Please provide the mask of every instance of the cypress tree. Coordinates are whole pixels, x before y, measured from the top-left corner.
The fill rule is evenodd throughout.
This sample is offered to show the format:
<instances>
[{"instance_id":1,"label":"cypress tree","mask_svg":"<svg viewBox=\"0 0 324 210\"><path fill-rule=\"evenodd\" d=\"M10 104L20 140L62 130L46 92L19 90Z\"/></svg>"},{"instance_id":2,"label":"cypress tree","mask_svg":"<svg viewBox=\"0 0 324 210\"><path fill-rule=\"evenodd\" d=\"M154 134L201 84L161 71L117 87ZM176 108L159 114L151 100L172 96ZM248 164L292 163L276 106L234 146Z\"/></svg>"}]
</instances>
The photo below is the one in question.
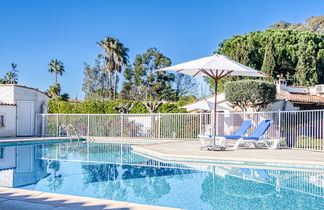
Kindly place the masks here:
<instances>
[{"instance_id":1,"label":"cypress tree","mask_svg":"<svg viewBox=\"0 0 324 210\"><path fill-rule=\"evenodd\" d=\"M298 56L298 62L296 68L296 72L294 76L295 82L293 82L297 85L312 86L319 83L319 75L316 68L317 61L316 60L314 46L314 42L311 40L306 39L308 38L302 38L299 45Z\"/></svg>"},{"instance_id":2,"label":"cypress tree","mask_svg":"<svg viewBox=\"0 0 324 210\"><path fill-rule=\"evenodd\" d=\"M261 71L275 78L276 76L276 71L275 73L276 66L275 51L274 44L272 38L271 38L265 48L265 50L263 62L261 69Z\"/></svg>"}]
</instances>

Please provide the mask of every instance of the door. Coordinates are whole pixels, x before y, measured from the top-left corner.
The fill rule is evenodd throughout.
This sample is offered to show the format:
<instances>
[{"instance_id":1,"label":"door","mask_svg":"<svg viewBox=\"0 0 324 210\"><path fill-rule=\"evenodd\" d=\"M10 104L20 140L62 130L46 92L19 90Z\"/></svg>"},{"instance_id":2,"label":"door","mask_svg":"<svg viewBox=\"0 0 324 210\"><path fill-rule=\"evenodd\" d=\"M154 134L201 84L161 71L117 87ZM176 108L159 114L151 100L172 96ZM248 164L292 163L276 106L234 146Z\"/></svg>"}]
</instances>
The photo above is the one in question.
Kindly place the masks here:
<instances>
[{"instance_id":1,"label":"door","mask_svg":"<svg viewBox=\"0 0 324 210\"><path fill-rule=\"evenodd\" d=\"M17 104L17 136L31 136L33 135L34 119L34 102L30 101L18 101Z\"/></svg>"}]
</instances>

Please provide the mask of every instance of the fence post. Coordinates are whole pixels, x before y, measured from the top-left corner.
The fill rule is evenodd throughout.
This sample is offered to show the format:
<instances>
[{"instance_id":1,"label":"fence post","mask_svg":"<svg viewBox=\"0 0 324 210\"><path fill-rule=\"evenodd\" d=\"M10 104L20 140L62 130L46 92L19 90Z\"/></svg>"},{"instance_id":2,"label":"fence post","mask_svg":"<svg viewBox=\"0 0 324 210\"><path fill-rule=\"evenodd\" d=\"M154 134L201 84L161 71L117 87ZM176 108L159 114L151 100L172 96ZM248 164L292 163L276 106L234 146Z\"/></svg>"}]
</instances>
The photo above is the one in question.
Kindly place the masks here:
<instances>
[{"instance_id":1,"label":"fence post","mask_svg":"<svg viewBox=\"0 0 324 210\"><path fill-rule=\"evenodd\" d=\"M37 117L38 119L38 115L36 112L35 121L34 134L34 136L37 136L38 134L38 121Z\"/></svg>"},{"instance_id":2,"label":"fence post","mask_svg":"<svg viewBox=\"0 0 324 210\"><path fill-rule=\"evenodd\" d=\"M59 124L58 115L57 113L56 116L56 136L58 136L59 132L59 127L58 122Z\"/></svg>"},{"instance_id":3,"label":"fence post","mask_svg":"<svg viewBox=\"0 0 324 210\"><path fill-rule=\"evenodd\" d=\"M161 133L161 113L159 113L158 116L158 138L160 141Z\"/></svg>"},{"instance_id":4,"label":"fence post","mask_svg":"<svg viewBox=\"0 0 324 210\"><path fill-rule=\"evenodd\" d=\"M322 123L319 124L321 124L320 129L322 129L321 136L321 138L320 138L322 141L322 147L319 149L323 150L324 148L324 113L322 109L320 117L321 115L322 118Z\"/></svg>"},{"instance_id":5,"label":"fence post","mask_svg":"<svg viewBox=\"0 0 324 210\"><path fill-rule=\"evenodd\" d=\"M281 138L281 111L279 108L278 113L278 119L279 123L278 121L278 127L279 133L278 138L282 139Z\"/></svg>"},{"instance_id":6,"label":"fence post","mask_svg":"<svg viewBox=\"0 0 324 210\"><path fill-rule=\"evenodd\" d=\"M202 113L200 112L199 126L199 135L202 135Z\"/></svg>"},{"instance_id":7,"label":"fence post","mask_svg":"<svg viewBox=\"0 0 324 210\"><path fill-rule=\"evenodd\" d=\"M42 114L42 128L41 135L43 138L44 134L45 128L44 129L45 125L44 120L45 122L44 118L44 114Z\"/></svg>"},{"instance_id":8,"label":"fence post","mask_svg":"<svg viewBox=\"0 0 324 210\"><path fill-rule=\"evenodd\" d=\"M87 119L87 137L91 136L90 135L90 115L88 112Z\"/></svg>"},{"instance_id":9,"label":"fence post","mask_svg":"<svg viewBox=\"0 0 324 210\"><path fill-rule=\"evenodd\" d=\"M121 119L120 117L121 121L121 132L120 137L123 138L123 123L124 119L123 114L122 112L120 115Z\"/></svg>"}]
</instances>

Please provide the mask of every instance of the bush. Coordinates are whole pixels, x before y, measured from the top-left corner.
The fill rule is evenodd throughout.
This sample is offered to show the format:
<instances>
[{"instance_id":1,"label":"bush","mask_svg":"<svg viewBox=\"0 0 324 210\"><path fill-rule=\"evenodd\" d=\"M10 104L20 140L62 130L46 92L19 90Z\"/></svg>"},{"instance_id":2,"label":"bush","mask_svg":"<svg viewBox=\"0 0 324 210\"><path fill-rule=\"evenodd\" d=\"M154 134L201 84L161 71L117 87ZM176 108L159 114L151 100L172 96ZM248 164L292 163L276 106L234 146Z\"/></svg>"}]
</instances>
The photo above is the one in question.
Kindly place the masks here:
<instances>
[{"instance_id":1,"label":"bush","mask_svg":"<svg viewBox=\"0 0 324 210\"><path fill-rule=\"evenodd\" d=\"M166 103L165 103L159 107L158 112L161 113L186 113L186 110L178 107L176 104Z\"/></svg>"},{"instance_id":2,"label":"bush","mask_svg":"<svg viewBox=\"0 0 324 210\"><path fill-rule=\"evenodd\" d=\"M254 111L258 111L270 103L274 102L276 98L276 86L272 83L259 80L240 80L242 81L227 82L225 85L225 94L226 100L230 102L236 106L240 107L242 110L247 111L248 108L253 108Z\"/></svg>"},{"instance_id":3,"label":"bush","mask_svg":"<svg viewBox=\"0 0 324 210\"><path fill-rule=\"evenodd\" d=\"M149 113L144 104L140 101L107 101L89 100L82 102L69 102L52 99L48 103L49 110L47 111L50 113L61 113L66 114L70 113L81 114L118 114L120 113L113 108L121 104L134 103L134 106L130 113L134 113L138 114L143 113ZM163 113L186 113L185 109L180 109L178 105L169 103L164 103L158 110L158 112Z\"/></svg>"}]
</instances>

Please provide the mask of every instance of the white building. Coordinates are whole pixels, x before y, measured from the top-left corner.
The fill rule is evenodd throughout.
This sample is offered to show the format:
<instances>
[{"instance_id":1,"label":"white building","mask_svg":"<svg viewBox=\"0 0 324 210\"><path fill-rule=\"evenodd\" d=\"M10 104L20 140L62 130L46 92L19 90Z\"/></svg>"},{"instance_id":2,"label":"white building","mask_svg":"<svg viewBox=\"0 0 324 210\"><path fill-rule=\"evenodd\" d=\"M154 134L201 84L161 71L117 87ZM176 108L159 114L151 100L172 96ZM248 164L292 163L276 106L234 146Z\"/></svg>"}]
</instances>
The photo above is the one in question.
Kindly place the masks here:
<instances>
[{"instance_id":1,"label":"white building","mask_svg":"<svg viewBox=\"0 0 324 210\"><path fill-rule=\"evenodd\" d=\"M268 105L268 110L272 110L274 111L279 110L286 111L303 110L324 109L324 85L322 84L311 87L297 86L289 86L285 80L280 80L275 82L277 91L276 97L277 101L275 103Z\"/></svg>"},{"instance_id":2,"label":"white building","mask_svg":"<svg viewBox=\"0 0 324 210\"><path fill-rule=\"evenodd\" d=\"M9 84L0 84L0 137L27 136L32 136L35 134L36 126L36 114L43 113L44 108L47 107L48 96L44 93L36 89L29 87L19 85Z\"/></svg>"},{"instance_id":3,"label":"white building","mask_svg":"<svg viewBox=\"0 0 324 210\"><path fill-rule=\"evenodd\" d=\"M324 85L317 85L313 87L293 86L289 86L286 81L280 80L275 82L277 91L276 101L268 106L265 111L279 111L277 110L286 111L304 110L317 109L324 109ZM209 109L208 107L214 107L206 104L210 103L214 103L214 95L204 98L182 107L186 109L189 112L209 112L214 109L212 108ZM233 112L237 111L242 112L238 107L234 107L230 102L226 101L224 92L217 95L218 100L218 104L217 111L226 113L227 112Z\"/></svg>"}]
</instances>

